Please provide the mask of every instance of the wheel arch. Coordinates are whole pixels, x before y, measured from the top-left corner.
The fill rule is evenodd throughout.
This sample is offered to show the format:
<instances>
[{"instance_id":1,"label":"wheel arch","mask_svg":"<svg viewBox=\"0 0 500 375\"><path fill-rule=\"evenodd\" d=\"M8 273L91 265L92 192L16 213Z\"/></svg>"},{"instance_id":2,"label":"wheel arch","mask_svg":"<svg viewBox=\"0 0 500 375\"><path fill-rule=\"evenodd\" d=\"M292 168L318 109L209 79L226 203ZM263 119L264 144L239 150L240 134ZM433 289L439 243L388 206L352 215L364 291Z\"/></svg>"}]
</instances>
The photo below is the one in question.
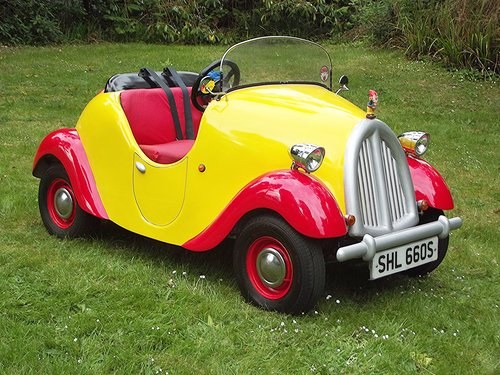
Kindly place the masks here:
<instances>
[{"instance_id":1,"label":"wheel arch","mask_svg":"<svg viewBox=\"0 0 500 375\"><path fill-rule=\"evenodd\" d=\"M261 176L251 182L240 191L213 222L199 234L181 246L193 251L206 251L216 246L230 234L237 234L245 222L260 214L270 214L279 216L299 233L307 237L321 239L339 237L345 235L347 231L344 217L335 199L331 193L319 180L312 176L295 170L272 172Z\"/></svg>"},{"instance_id":2,"label":"wheel arch","mask_svg":"<svg viewBox=\"0 0 500 375\"><path fill-rule=\"evenodd\" d=\"M102 219L109 219L100 197L97 188L88 160L77 132L75 129L61 129L53 132L46 136L42 141L38 149L34 159L32 172L33 176L40 178L51 165L60 164L66 171L76 197L78 204L85 212Z\"/></svg>"},{"instance_id":3,"label":"wheel arch","mask_svg":"<svg viewBox=\"0 0 500 375\"><path fill-rule=\"evenodd\" d=\"M434 167L425 160L411 156L407 156L408 165L414 187L416 200L426 200L430 207L441 210L448 210L453 209L454 204L450 189L441 175Z\"/></svg>"}]
</instances>

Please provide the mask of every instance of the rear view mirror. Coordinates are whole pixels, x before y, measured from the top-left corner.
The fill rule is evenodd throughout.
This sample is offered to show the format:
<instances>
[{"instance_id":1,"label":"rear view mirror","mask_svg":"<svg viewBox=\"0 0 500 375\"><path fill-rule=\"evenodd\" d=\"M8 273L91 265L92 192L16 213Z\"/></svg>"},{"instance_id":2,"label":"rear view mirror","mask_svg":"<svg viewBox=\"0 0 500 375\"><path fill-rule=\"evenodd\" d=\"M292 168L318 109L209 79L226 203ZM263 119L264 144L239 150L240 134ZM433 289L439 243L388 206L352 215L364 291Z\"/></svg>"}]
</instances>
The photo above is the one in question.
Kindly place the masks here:
<instances>
[{"instance_id":1,"label":"rear view mirror","mask_svg":"<svg viewBox=\"0 0 500 375\"><path fill-rule=\"evenodd\" d=\"M336 94L338 94L342 91L349 91L349 89L347 86L347 85L349 81L348 77L346 75L342 75L339 79L339 88L336 92Z\"/></svg>"},{"instance_id":2,"label":"rear view mirror","mask_svg":"<svg viewBox=\"0 0 500 375\"><path fill-rule=\"evenodd\" d=\"M346 75L342 75L339 80L339 84L342 86L347 86L347 85L349 81L348 77Z\"/></svg>"}]
</instances>

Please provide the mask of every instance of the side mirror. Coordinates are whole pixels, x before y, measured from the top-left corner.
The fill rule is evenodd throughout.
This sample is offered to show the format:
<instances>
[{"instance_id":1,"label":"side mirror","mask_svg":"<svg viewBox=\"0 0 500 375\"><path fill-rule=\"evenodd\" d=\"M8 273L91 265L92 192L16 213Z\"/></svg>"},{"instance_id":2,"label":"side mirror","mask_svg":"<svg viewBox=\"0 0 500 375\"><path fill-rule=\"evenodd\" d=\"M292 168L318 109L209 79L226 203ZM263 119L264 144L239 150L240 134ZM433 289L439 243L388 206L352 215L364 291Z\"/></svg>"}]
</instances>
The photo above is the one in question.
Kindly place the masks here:
<instances>
[{"instance_id":1,"label":"side mirror","mask_svg":"<svg viewBox=\"0 0 500 375\"><path fill-rule=\"evenodd\" d=\"M338 94L342 91L349 91L349 89L347 86L347 85L349 81L348 77L346 75L342 75L339 79L339 88L336 92L336 94Z\"/></svg>"}]
</instances>

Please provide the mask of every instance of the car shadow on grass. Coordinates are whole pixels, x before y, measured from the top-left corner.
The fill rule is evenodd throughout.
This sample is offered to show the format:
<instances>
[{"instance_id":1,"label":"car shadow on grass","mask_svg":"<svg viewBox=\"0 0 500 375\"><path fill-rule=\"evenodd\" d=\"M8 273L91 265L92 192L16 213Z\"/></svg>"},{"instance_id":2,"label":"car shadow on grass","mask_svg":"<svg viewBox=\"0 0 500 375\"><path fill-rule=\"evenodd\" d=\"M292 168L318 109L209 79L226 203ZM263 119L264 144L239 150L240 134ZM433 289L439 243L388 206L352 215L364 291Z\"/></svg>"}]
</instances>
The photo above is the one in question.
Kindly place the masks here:
<instances>
[{"instance_id":1,"label":"car shadow on grass","mask_svg":"<svg viewBox=\"0 0 500 375\"><path fill-rule=\"evenodd\" d=\"M101 228L98 239L104 242L109 252L123 257L140 258L147 261L151 261L159 266L174 269L188 269L190 273L210 276L212 279L224 276L224 280L234 284L236 288L232 259L234 240L228 239L212 250L205 252L193 252L180 247L154 240L128 231L110 222L103 222ZM395 275L377 280L369 280L369 272L366 263L352 262L344 263L328 263L326 267L326 277L325 290L323 299L327 297L328 303L335 303L338 299L346 300L360 306L365 305L385 294L393 292L397 289L410 287L411 279L403 275Z\"/></svg>"},{"instance_id":2,"label":"car shadow on grass","mask_svg":"<svg viewBox=\"0 0 500 375\"><path fill-rule=\"evenodd\" d=\"M152 261L160 267L177 268L187 267L193 272L198 272L204 274L211 271L228 275L233 273L232 266L232 254L233 240L226 240L214 249L206 252L195 252L187 250L179 246L173 245L142 236L129 231L111 222L102 222L98 236L98 240L103 241L108 249L114 254L118 254L124 257L140 258L146 260Z\"/></svg>"},{"instance_id":3,"label":"car shadow on grass","mask_svg":"<svg viewBox=\"0 0 500 375\"><path fill-rule=\"evenodd\" d=\"M327 265L325 292L325 297L332 303L338 303L337 300L347 300L359 306L363 306L371 303L387 294L394 295L394 292L403 289L409 288L414 281L405 275L392 275L381 279L373 280L369 280L369 270L367 264L362 262L348 262L344 263L333 263Z\"/></svg>"}]
</instances>

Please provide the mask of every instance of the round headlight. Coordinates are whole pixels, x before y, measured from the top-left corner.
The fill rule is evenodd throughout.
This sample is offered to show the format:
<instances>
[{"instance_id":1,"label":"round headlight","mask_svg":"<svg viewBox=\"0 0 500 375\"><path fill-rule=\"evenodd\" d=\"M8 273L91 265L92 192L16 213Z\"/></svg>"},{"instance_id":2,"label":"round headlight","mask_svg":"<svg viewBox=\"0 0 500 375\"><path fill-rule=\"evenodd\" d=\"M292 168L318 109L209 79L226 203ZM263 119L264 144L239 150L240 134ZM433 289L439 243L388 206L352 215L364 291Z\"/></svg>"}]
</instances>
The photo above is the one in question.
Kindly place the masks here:
<instances>
[{"instance_id":1,"label":"round headlight","mask_svg":"<svg viewBox=\"0 0 500 375\"><path fill-rule=\"evenodd\" d=\"M323 161L325 154L325 150L323 147L319 147L315 145L307 144L298 144L291 147L290 153L292 157L294 162L293 166L296 168L301 168L310 173L316 171L321 165Z\"/></svg>"},{"instance_id":2,"label":"round headlight","mask_svg":"<svg viewBox=\"0 0 500 375\"><path fill-rule=\"evenodd\" d=\"M429 136L428 134L424 134L423 136L419 138L417 142L416 141L415 150L416 154L420 156L424 154L427 151L429 143Z\"/></svg>"},{"instance_id":3,"label":"round headlight","mask_svg":"<svg viewBox=\"0 0 500 375\"><path fill-rule=\"evenodd\" d=\"M422 156L427 150L430 143L430 134L423 132L414 131L412 132L408 132L401 134L398 138L401 144L405 151L418 156Z\"/></svg>"}]
</instances>

